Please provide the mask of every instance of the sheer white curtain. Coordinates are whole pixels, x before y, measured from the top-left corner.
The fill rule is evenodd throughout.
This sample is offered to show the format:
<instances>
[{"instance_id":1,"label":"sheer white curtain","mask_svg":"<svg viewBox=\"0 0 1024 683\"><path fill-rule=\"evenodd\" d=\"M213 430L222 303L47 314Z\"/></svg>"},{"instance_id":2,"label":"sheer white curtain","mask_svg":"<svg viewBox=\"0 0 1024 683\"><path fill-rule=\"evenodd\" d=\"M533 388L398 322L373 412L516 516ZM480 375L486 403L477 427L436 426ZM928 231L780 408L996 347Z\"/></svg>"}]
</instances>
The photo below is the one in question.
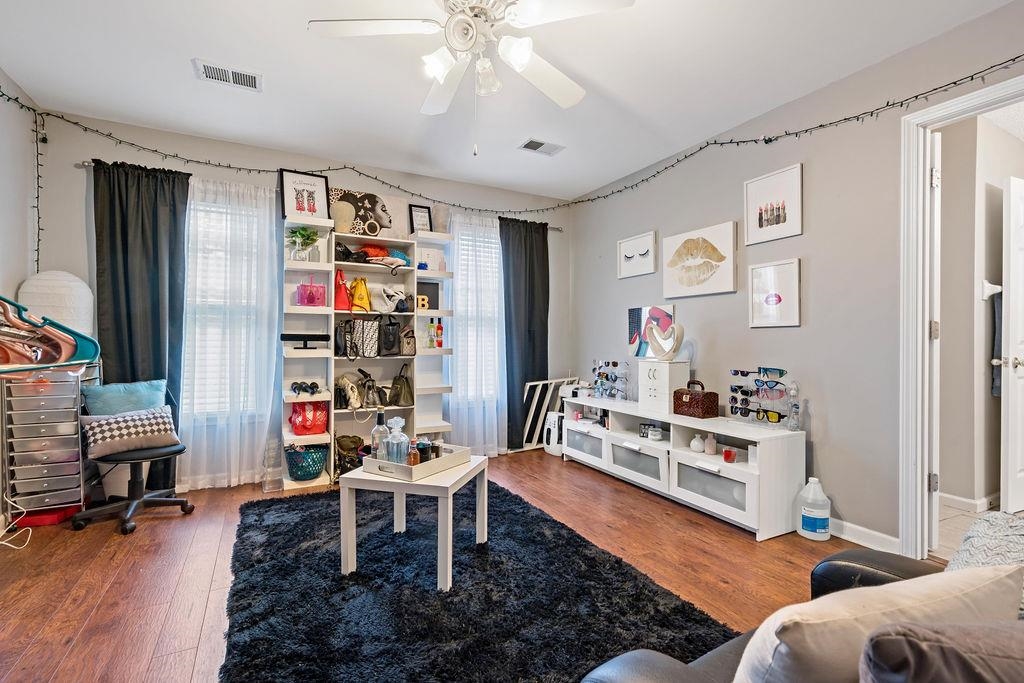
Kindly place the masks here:
<instances>
[{"instance_id":1,"label":"sheer white curtain","mask_svg":"<svg viewBox=\"0 0 1024 683\"><path fill-rule=\"evenodd\" d=\"M188 255L180 435L189 452L177 461L177 487L184 489L232 486L259 481L263 475L265 454L275 396L274 361L276 355L279 290L274 274L279 267L276 232L276 194L274 188L191 177L187 219Z\"/></svg>"},{"instance_id":2,"label":"sheer white curtain","mask_svg":"<svg viewBox=\"0 0 1024 683\"><path fill-rule=\"evenodd\" d=\"M454 261L452 343L455 353L450 367L453 389L449 402L449 413L453 427L452 442L470 447L473 454L493 456L507 451L507 406L505 357L504 292L499 224L496 217L454 212L450 220L450 230L453 235L453 257Z\"/></svg>"}]
</instances>

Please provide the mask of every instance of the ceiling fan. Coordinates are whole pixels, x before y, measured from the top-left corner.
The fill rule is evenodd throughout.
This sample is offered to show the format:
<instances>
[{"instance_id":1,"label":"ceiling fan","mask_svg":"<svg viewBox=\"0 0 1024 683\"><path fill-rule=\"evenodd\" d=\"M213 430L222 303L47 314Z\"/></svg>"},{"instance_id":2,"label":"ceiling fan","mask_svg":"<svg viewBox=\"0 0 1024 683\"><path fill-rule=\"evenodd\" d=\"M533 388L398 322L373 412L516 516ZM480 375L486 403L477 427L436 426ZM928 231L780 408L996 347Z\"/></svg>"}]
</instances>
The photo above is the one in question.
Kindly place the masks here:
<instances>
[{"instance_id":1,"label":"ceiling fan","mask_svg":"<svg viewBox=\"0 0 1024 683\"><path fill-rule=\"evenodd\" d=\"M443 32L446 44L422 58L426 72L434 81L421 109L422 114L437 115L447 111L471 62L475 58L476 94L480 96L494 95L503 87L486 52L490 45L496 45L497 55L509 66L561 107L568 108L578 104L586 93L581 86L534 52L532 38L501 34L508 28L519 29L633 6L635 0L435 0L437 11L424 18L338 19L310 20L308 29L330 37L352 37L435 34Z\"/></svg>"}]
</instances>

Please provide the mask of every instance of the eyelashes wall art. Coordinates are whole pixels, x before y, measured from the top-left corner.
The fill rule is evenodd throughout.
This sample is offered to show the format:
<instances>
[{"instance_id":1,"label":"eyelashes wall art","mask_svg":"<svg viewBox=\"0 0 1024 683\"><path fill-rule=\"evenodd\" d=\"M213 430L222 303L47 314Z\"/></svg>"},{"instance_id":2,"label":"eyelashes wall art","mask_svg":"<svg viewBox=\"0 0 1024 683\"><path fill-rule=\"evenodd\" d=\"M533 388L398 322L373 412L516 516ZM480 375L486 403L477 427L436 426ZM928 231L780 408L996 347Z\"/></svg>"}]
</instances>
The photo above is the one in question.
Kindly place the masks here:
<instances>
[{"instance_id":1,"label":"eyelashes wall art","mask_svg":"<svg viewBox=\"0 0 1024 683\"><path fill-rule=\"evenodd\" d=\"M657 243L656 232L652 231L618 241L617 266L617 278L622 279L642 275L653 274L657 269L657 256L656 249Z\"/></svg>"}]
</instances>

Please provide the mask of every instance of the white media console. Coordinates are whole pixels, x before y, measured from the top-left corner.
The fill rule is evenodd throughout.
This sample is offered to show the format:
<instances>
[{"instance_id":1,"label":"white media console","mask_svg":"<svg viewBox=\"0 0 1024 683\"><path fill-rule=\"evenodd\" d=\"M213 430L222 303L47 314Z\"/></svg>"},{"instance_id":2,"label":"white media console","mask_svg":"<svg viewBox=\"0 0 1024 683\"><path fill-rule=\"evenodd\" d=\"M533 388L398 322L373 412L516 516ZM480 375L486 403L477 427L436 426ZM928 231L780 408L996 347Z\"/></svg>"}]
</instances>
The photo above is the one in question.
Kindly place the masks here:
<instances>
[{"instance_id":1,"label":"white media console","mask_svg":"<svg viewBox=\"0 0 1024 683\"><path fill-rule=\"evenodd\" d=\"M564 401L563 458L574 460L755 532L757 542L796 530L795 498L805 483L805 432L789 431L780 426L761 426L745 420L726 418L699 419L641 410L636 402L606 399L566 397ZM689 445L695 434L705 435L714 433L719 442L717 455L707 455L690 450ZM585 412L584 408L608 412L608 429L591 422L573 420L574 411ZM640 423L656 423L664 428L665 438L656 441L638 436ZM725 463L722 453L725 446L736 448L742 461Z\"/></svg>"}]
</instances>

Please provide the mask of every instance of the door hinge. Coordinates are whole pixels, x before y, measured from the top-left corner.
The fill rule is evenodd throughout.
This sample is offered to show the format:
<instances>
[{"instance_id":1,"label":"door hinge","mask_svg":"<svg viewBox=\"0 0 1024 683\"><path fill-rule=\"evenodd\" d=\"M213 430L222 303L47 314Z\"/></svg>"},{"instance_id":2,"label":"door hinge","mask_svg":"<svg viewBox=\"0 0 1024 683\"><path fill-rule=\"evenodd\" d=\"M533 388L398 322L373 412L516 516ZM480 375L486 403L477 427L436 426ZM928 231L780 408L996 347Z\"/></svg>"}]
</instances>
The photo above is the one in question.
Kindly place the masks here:
<instances>
[{"instance_id":1,"label":"door hinge","mask_svg":"<svg viewBox=\"0 0 1024 683\"><path fill-rule=\"evenodd\" d=\"M928 333L929 339L934 340L938 340L940 336L940 326L939 321L933 320L929 322Z\"/></svg>"},{"instance_id":2,"label":"door hinge","mask_svg":"<svg viewBox=\"0 0 1024 683\"><path fill-rule=\"evenodd\" d=\"M941 184L941 170L938 168L932 167L930 171L930 184L931 188L935 189L940 188Z\"/></svg>"},{"instance_id":3,"label":"door hinge","mask_svg":"<svg viewBox=\"0 0 1024 683\"><path fill-rule=\"evenodd\" d=\"M939 488L939 475L936 473L930 473L928 476L928 490L931 492L938 492Z\"/></svg>"}]
</instances>

